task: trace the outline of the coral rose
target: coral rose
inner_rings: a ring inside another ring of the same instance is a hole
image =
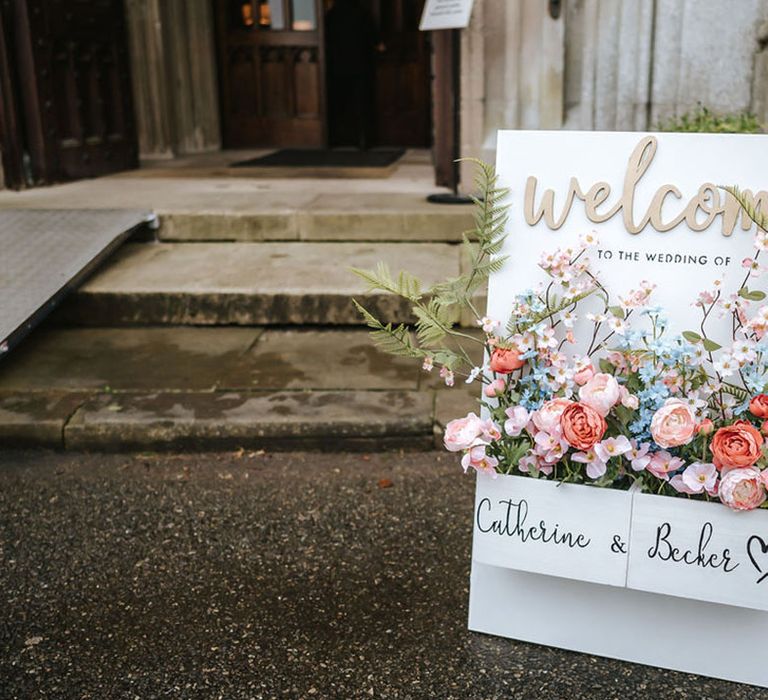
[[[589,406],[582,403],[573,403],[563,411],[560,421],[563,437],[571,447],[581,450],[588,450],[601,440],[607,428],[606,422],[602,415]]]
[[[719,487],[719,496],[721,501],[730,508],[737,510],[751,510],[761,505],[766,500],[766,494],[760,470],[752,467],[731,469],[722,477]]]
[[[751,399],[749,406],[750,413],[759,418],[768,418],[768,395],[764,394],[759,394]]]
[[[597,373],[579,390],[579,398],[582,403],[587,405],[599,413],[603,417],[607,416],[610,410],[620,399],[621,394],[619,385],[615,378],[611,375],[606,373]]]
[[[677,447],[689,443],[693,438],[696,428],[696,420],[692,408],[682,400],[673,398],[667,400],[662,407],[657,410],[652,419],[651,426],[651,434],[656,444],[663,448]]]
[[[710,444],[714,464],[720,469],[725,468],[738,468],[751,466],[761,457],[761,450],[764,440],[759,431],[747,421],[737,421],[732,425],[721,428],[715,432]]]
[[[523,359],[521,361],[519,352],[514,349],[495,347],[492,353],[490,361],[490,369],[495,372],[503,374],[507,374],[522,367],[525,363]]]

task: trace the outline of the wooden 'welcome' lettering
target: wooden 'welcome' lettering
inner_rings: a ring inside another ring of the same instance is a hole
[[[570,180],[563,207],[558,217],[555,212],[555,192],[551,189],[544,190],[538,209],[535,202],[536,196],[537,178],[533,176],[527,178],[524,199],[524,215],[527,225],[534,226],[542,219],[550,229],[557,230],[566,222],[575,198],[583,201],[587,218],[594,223],[603,223],[621,212],[627,233],[638,234],[648,225],[660,232],[670,231],[684,221],[691,230],[702,231],[708,228],[718,216],[722,216],[722,234],[730,237],[740,217],[741,228],[746,231],[752,228],[752,222],[742,211],[738,203],[730,194],[721,191],[715,183],[706,182],[700,186],[696,195],[673,217],[664,221],[662,210],[669,198],[684,199],[680,191],[674,184],[666,184],[659,187],[652,198],[648,208],[637,222],[634,217],[634,202],[637,185],[652,163],[658,144],[654,135],[642,138],[631,154],[628,163],[621,197],[610,208],[599,211],[611,196],[611,185],[603,181],[595,183],[585,192],[574,176]],[[760,190],[755,194],[746,189],[745,194],[758,211],[768,214],[768,192]]]

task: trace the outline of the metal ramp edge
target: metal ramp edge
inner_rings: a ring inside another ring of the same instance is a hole
[[[156,216],[148,210],[118,209],[0,209],[0,358],[15,346],[58,305],[65,296],[81,284],[128,238],[139,228],[146,225],[156,226]]]

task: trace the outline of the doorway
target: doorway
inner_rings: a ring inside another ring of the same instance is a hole
[[[138,144],[133,121],[127,38],[122,0],[57,0],[45,3],[28,0],[0,0],[0,146],[7,185],[14,188],[101,175],[136,167],[138,163]]]
[[[216,0],[223,132],[225,147],[354,148],[406,147],[427,148],[431,142],[430,36],[417,30],[424,0]]]

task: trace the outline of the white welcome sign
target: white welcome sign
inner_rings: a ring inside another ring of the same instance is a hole
[[[733,513],[720,504],[536,481],[523,477],[479,477],[477,481],[469,623],[472,630],[768,687],[768,580],[768,512]],[[767,137],[762,135],[727,135],[501,131],[497,140],[497,167],[501,186],[510,188],[508,234],[503,253],[510,256],[503,270],[489,280],[488,316],[506,321],[514,296],[546,279],[538,264],[541,253],[577,243],[582,233],[594,230],[601,241],[592,257],[593,267],[612,295],[623,294],[647,279],[657,285],[654,299],[669,315],[671,333],[697,329],[700,319],[692,304],[700,291],[711,289],[716,279],[724,279],[724,289],[736,291],[745,275],[742,259],[753,256],[753,226],[719,185],[735,184],[752,192],[756,203],[768,213]],[[708,334],[716,341],[730,337],[725,320],[720,329],[710,322]],[[717,659],[700,650],[717,648]]]

